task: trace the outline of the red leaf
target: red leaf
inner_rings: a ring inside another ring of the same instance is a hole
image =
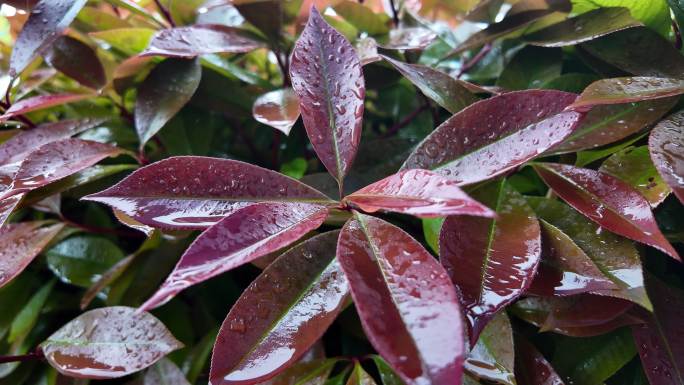
[[[651,158],[658,172],[672,189],[674,193],[683,204],[684,201],[684,111],[680,111],[670,116],[656,125],[651,132],[649,139],[649,149]]]
[[[523,294],[532,282],[539,260],[541,249],[541,240],[540,227],[532,210],[521,196],[502,181],[477,189],[473,197],[493,207],[497,215],[496,219],[461,216],[448,217],[443,224],[440,236],[440,258],[455,285],[459,288],[471,330],[471,343],[475,343],[481,331],[497,312]]]
[[[541,326],[540,332],[566,328],[581,328],[606,324],[624,314],[634,306],[631,302],[614,298],[586,294],[567,297],[563,300],[555,301],[556,305],[549,313],[547,318]]]
[[[583,110],[596,105],[619,104],[662,98],[679,95],[684,93],[684,80],[668,78],[646,77],[625,77],[621,78],[603,79],[590,84],[577,99],[568,109]]]
[[[402,171],[361,189],[343,199],[363,210],[370,213],[380,210],[384,210],[408,214],[426,218],[453,215],[467,215],[493,217],[494,213],[485,206],[472,199],[457,187],[457,183],[438,174],[425,170],[414,169]]]
[[[270,170],[239,161],[195,156],[185,156],[168,158],[139,169],[117,184],[101,192],[87,196],[83,199],[104,203],[149,226],[167,229],[204,229],[214,224],[239,209],[258,202],[279,202],[329,204],[335,204],[332,200],[316,190],[294,179]]]
[[[684,293],[680,290],[668,286],[663,282],[654,277],[647,276],[647,288],[654,305],[654,314],[647,313],[647,323],[639,326],[634,326],[632,330],[642,363],[646,374],[651,384],[666,385],[677,385],[684,384],[684,340],[681,328],[681,322],[684,316]]]
[[[300,109],[299,100],[297,96],[291,88],[283,89],[272,91],[262,95],[255,101],[252,109],[252,113],[255,119],[261,123],[268,125],[277,129],[288,136],[292,127],[296,122],[300,115]]]
[[[20,33],[12,50],[9,74],[13,78],[18,76],[37,56],[45,52],[69,25],[77,15],[82,7],[86,4],[87,0],[40,0],[32,10]]]
[[[374,347],[409,385],[428,383],[436,385],[460,384],[464,351],[463,328],[457,295],[443,268],[417,241],[400,229],[379,219],[356,213],[355,217],[345,224],[338,244],[337,257],[348,279],[354,301],[367,336]]]
[[[6,111],[4,115],[0,116],[0,121],[9,119],[14,116],[23,114],[37,110],[46,109],[55,106],[74,102],[93,97],[95,94],[73,94],[63,93],[61,94],[56,94],[40,95],[21,100],[15,103]]]
[[[523,338],[521,337],[515,339],[515,374],[520,384],[531,385],[564,385],[563,381],[543,355],[529,342]]]
[[[158,31],[152,38],[146,49],[139,56],[151,56],[155,55],[173,57],[192,58],[200,55],[216,53],[242,53],[254,50],[263,46],[262,44],[245,36],[238,29],[216,24],[196,24],[196,25],[173,28]]]
[[[61,36],[51,45],[51,49],[45,55],[46,61],[53,67],[68,76],[76,80],[83,85],[95,89],[100,89],[106,84],[107,80],[103,66],[94,50],[88,45],[77,39],[67,36]]]
[[[540,176],[553,191],[575,209],[593,221],[612,232],[654,247],[669,255],[675,259],[680,261],[679,255],[661,233],[653,216],[650,205],[644,197],[627,184],[614,177],[594,170],[580,168],[561,164],[539,163],[534,166]]]
[[[296,362],[319,339],[343,308],[348,296],[348,283],[333,253],[340,231],[333,231],[313,237],[287,251],[267,267],[255,281],[245,290],[224,321],[214,346],[210,378],[211,384],[218,385],[260,383],[278,374]]]
[[[239,266],[292,243],[310,231],[320,227],[327,215],[327,207],[319,205],[300,203],[261,203],[238,209],[202,233],[187,249],[170,275],[153,296],[142,305],[141,309],[145,310],[160,306],[186,288]]]
[[[0,200],[0,227],[2,227],[18,204],[20,203],[25,194],[26,193],[20,193]]]
[[[456,181],[460,186],[488,179],[514,168],[537,156],[563,140],[573,132],[583,114],[575,112],[563,112],[563,109],[575,99],[575,94],[548,90],[529,90],[503,94],[475,103],[453,116],[441,125],[419,144],[403,165],[403,169],[418,168],[429,169]]]
[[[4,286],[25,269],[29,264],[55,236],[63,227],[61,223],[52,225],[47,227],[41,227],[45,222],[36,221],[34,222],[24,222],[16,224],[10,224],[0,229],[0,287]]]
[[[299,96],[301,112],[306,131],[319,158],[326,168],[341,185],[355,157],[361,135],[362,119],[364,108],[365,87],[359,59],[350,43],[324,20],[316,9],[312,7],[308,23],[294,47],[290,71],[294,91]]]

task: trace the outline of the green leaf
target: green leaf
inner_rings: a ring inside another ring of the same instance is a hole
[[[305,159],[301,157],[298,157],[294,159],[281,165],[280,172],[286,175],[296,179],[301,179],[305,174],[307,170],[308,164]]]
[[[63,282],[87,288],[92,284],[99,280],[100,276],[120,260],[124,258],[124,254],[117,245],[107,239],[88,235],[78,235],[69,238],[59,243],[46,252],[48,266]]]
[[[446,218],[423,218],[422,221],[423,233],[426,241],[429,246],[435,253],[439,254],[439,236],[441,229],[442,225]]]
[[[476,344],[469,353],[464,364],[464,369],[473,376],[488,381],[493,381],[499,384],[516,385],[514,370],[514,353],[513,332],[510,321],[505,312],[501,312],[493,319],[489,322],[480,335]]]
[[[668,34],[670,27],[670,18],[669,9],[665,0],[572,0],[573,7],[572,10],[574,14],[581,14],[600,7],[624,7],[629,9],[632,16],[646,25],[664,35]]]
[[[386,14],[375,13],[368,7],[355,1],[345,0],[334,6],[335,12],[357,28],[360,31],[366,32],[371,35],[377,35],[384,34],[389,32],[388,23],[390,19]]]
[[[40,289],[33,296],[20,312],[17,315],[12,322],[8,339],[9,342],[19,341],[25,338],[37,321],[41,311],[46,301],[56,282],[56,280],[52,279]]]
[[[404,385],[404,383],[401,379],[392,369],[381,356],[377,355],[372,355],[371,357],[375,364],[377,368],[380,375],[381,380],[384,385]]]
[[[132,56],[142,52],[147,46],[152,37],[155,32],[155,30],[147,28],[132,28],[120,28],[103,31],[94,32],[89,35],[94,38],[102,41],[119,51],[127,55]]]
[[[511,90],[521,90],[531,88],[539,88],[540,85],[560,76],[562,64],[562,52],[560,48],[546,48],[531,46],[527,46],[515,54],[515,55],[504,69],[497,81],[496,85]]]

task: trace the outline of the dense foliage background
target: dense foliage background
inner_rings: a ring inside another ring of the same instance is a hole
[[[684,272],[680,256],[684,239],[684,108],[684,60],[679,27],[684,20],[684,3],[677,0],[232,0],[21,0],[3,2],[0,11],[1,84],[0,121],[0,384],[258,384],[575,384],[684,384]]]

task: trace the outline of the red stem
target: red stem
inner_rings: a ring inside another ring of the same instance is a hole
[[[382,136],[386,138],[391,136],[395,134],[402,128],[408,124],[417,116],[424,111],[430,107],[429,103],[424,103],[419,107],[414,110],[394,125]]]
[[[45,358],[41,350],[37,349],[36,351],[27,354],[21,355],[14,355],[0,356],[0,363],[23,362],[37,360],[41,360]]]
[[[168,9],[161,4],[160,0],[154,0],[156,5],[167,21],[170,25],[172,27],[176,27],[176,25]]]
[[[469,61],[464,64],[461,68],[457,76],[457,79],[460,79],[461,76],[468,71],[478,63],[492,48],[491,43],[488,43]]]

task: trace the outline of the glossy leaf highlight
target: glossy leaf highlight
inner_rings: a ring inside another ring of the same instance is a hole
[[[155,33],[146,49],[139,55],[144,56],[160,56],[184,58],[191,58],[201,55],[217,53],[244,53],[260,48],[262,44],[244,35],[237,29],[217,24],[197,24],[195,25],[166,29]]]
[[[268,125],[280,131],[286,135],[289,135],[291,129],[298,119],[300,115],[300,110],[299,99],[291,87],[279,90],[271,91],[260,96],[256,99],[252,107],[252,113],[255,119],[261,123]]]
[[[663,179],[670,187],[681,202],[684,202],[684,155],[684,112],[680,111],[668,117],[656,125],[650,134],[648,146],[650,155],[656,168]]]

